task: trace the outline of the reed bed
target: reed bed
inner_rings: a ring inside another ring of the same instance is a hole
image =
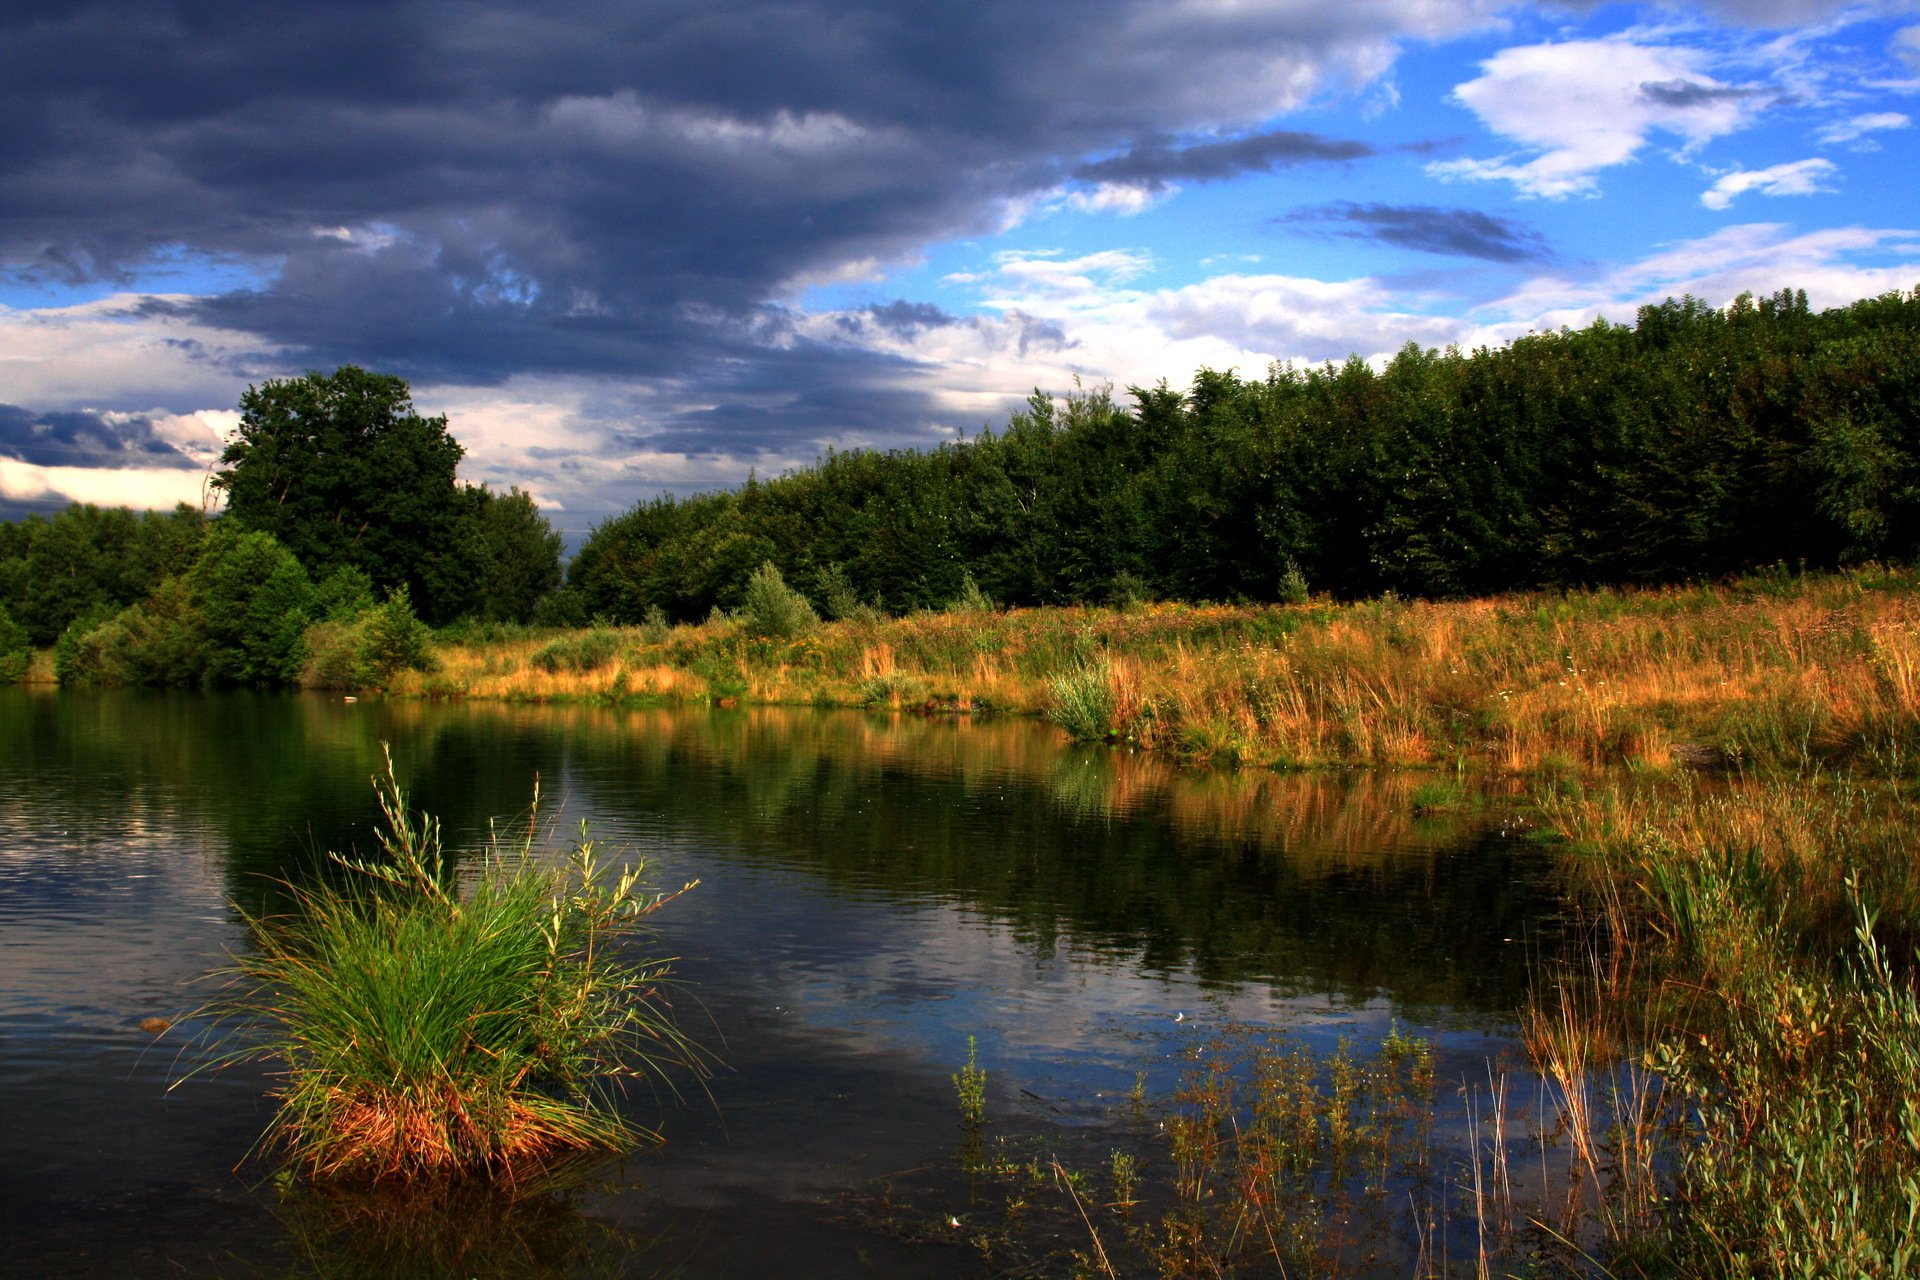
[[[819,624],[789,636],[765,636],[722,618],[698,626],[606,628],[572,636],[528,634],[442,647],[437,671],[402,675],[394,691],[415,696],[494,699],[804,704],[1050,716],[1077,739],[1123,742],[1196,760],[1293,768],[1455,766],[1537,774],[1622,764],[1659,770],[1680,762],[1801,770],[1838,766],[1903,777],[1920,766],[1920,572],[1873,567],[1835,575],[1761,574],[1721,585],[1514,595],[1474,601],[1241,606],[1154,604],[1117,610],[1070,608],[944,613]]]

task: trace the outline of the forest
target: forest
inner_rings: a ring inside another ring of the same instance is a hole
[[[1676,582],[1776,563],[1820,568],[1873,559],[1908,560],[1920,546],[1920,288],[1815,313],[1799,290],[1714,308],[1690,297],[1640,309],[1635,323],[1529,335],[1497,349],[1432,351],[1409,345],[1380,370],[1358,358],[1318,368],[1273,367],[1261,379],[1202,369],[1187,389],[1131,387],[1126,404],[1099,388],[1052,399],[1039,393],[1001,429],[927,451],[832,451],[810,468],[728,492],[646,501],[598,527],[573,560],[567,580],[577,614],[638,623],[653,605],[682,621],[738,605],[751,573],[767,560],[830,615],[851,601],[896,614],[947,604],[973,583],[1004,606],[1163,600],[1276,602],[1312,589],[1338,598],[1470,596],[1523,588]]]
[[[1641,308],[1634,322],[1528,335],[1498,348],[1440,351],[1409,345],[1379,369],[1360,358],[1309,369],[1277,364],[1259,379],[1203,368],[1186,388],[1078,389],[1058,399],[1038,392],[1001,427],[923,451],[831,450],[812,466],[722,492],[646,500],[595,528],[561,576],[560,542],[528,495],[459,484],[461,450],[444,419],[417,415],[404,380],[349,367],[251,388],[214,484],[228,500],[223,515],[73,508],[0,526],[0,677],[23,673],[28,649],[57,644],[66,676],[97,683],[346,683],[392,673],[395,657],[370,658],[367,621],[378,604],[398,629],[471,620],[574,626],[698,620],[740,609],[765,564],[830,619],[906,613],[964,603],[1007,607],[1145,602],[1298,603],[1309,597],[1446,599],[1511,591],[1712,580],[1773,564],[1813,569],[1912,560],[1920,549],[1920,287],[1817,313],[1796,289],[1716,308],[1689,297]]]

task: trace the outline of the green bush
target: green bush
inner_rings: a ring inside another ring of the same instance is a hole
[[[234,530],[224,522],[217,524],[187,577],[190,602],[203,629],[208,653],[206,676],[212,681],[256,685],[296,683],[305,664],[304,635],[312,614],[313,589],[299,561],[269,534]]]
[[[74,619],[59,634],[54,645],[54,668],[57,681],[63,685],[83,685],[125,683],[125,676],[108,656],[120,639],[111,635],[89,639],[94,633],[116,618],[118,611],[109,605],[95,605]]]
[[[734,616],[747,634],[757,638],[792,638],[818,626],[819,618],[805,596],[787,585],[776,566],[768,559],[749,578],[741,605]]]
[[[351,877],[346,885],[299,889],[291,915],[246,919],[253,945],[235,959],[238,992],[215,1009],[230,1027],[246,1027],[247,1042],[216,1061],[271,1060],[281,1065],[280,1105],[267,1139],[315,1179],[415,1180],[471,1175],[507,1181],[582,1149],[624,1149],[649,1134],[617,1111],[607,1087],[633,1075],[667,1078],[673,1067],[701,1067],[702,1054],[677,1028],[660,993],[668,962],[638,956],[629,944],[647,916],[673,897],[642,890],[643,863],[611,874],[584,829],[567,859],[557,864],[535,851],[531,818],[524,838],[505,846],[497,839],[479,853],[476,875],[458,876],[432,817],[410,813],[389,759],[385,777],[374,780],[386,824],[377,861],[333,857]]]
[[[368,607],[350,619],[321,621],[308,628],[305,637],[306,666],[301,681],[306,688],[355,689],[386,687],[401,670],[432,671],[436,666],[430,629],[413,614],[406,588],[397,588],[384,603]]]
[[[620,653],[622,642],[620,634],[610,629],[596,628],[579,634],[560,637],[534,652],[529,660],[536,668],[551,673],[566,671],[584,672],[598,669],[615,659]]]
[[[966,614],[989,613],[994,610],[994,603],[981,589],[969,570],[963,573],[961,585],[957,593],[946,605],[944,611],[951,614]]]
[[[28,672],[32,655],[30,639],[26,631],[15,623],[4,609],[0,607],[0,684],[18,681]]]

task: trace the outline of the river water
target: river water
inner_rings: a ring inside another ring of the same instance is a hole
[[[1513,1055],[1514,1016],[1559,910],[1548,860],[1500,829],[1496,808],[1418,818],[1406,776],[1307,777],[1192,771],[1116,750],[1072,748],[1048,725],[791,710],[624,710],[270,696],[0,689],[0,1271],[10,1276],[980,1276],[994,1268],[966,1238],[983,1208],[954,1170],[960,1125],[952,1076],[976,1042],[991,1129],[1040,1150],[1101,1151],[1129,1121],[1123,1101],[1142,1073],[1150,1095],[1169,1089],[1194,1038],[1231,1023],[1283,1028],[1318,1049],[1377,1041],[1393,1024],[1435,1039],[1440,1080],[1470,1084]],[[235,903],[257,909],[325,863],[325,850],[371,849],[382,743],[418,806],[439,816],[456,847],[524,814],[537,775],[545,819],[646,859],[656,885],[702,884],[653,919],[683,981],[680,1020],[724,1065],[704,1087],[629,1096],[626,1106],[667,1140],[558,1193],[515,1200],[475,1195],[390,1216],[281,1187],[249,1150],[270,1115],[266,1067],[192,1074],[191,1021],[155,1039],[141,1021],[180,1018],[212,993],[203,978],[244,942]],[[1385,1248],[1376,1273],[1408,1275],[1410,1242]]]

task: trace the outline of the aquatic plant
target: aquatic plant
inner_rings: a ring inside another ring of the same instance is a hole
[[[535,848],[535,817],[516,840],[495,835],[464,876],[443,849],[437,820],[411,812],[389,759],[375,786],[386,825],[377,859],[333,857],[346,882],[294,888],[295,910],[285,915],[247,918],[252,948],[235,958],[235,985],[219,1009],[235,1033],[258,1031],[261,1038],[226,1053],[223,1060],[264,1059],[280,1065],[279,1109],[264,1140],[312,1177],[415,1180],[461,1175],[508,1179],[567,1155],[594,1149],[621,1150],[650,1135],[619,1111],[613,1087],[624,1078],[647,1076],[672,1084],[671,1071],[702,1067],[703,1054],[677,1027],[664,994],[668,961],[634,956],[629,945],[646,917],[676,896],[641,889],[642,863],[612,873],[584,829],[564,860],[545,857]]]
[[[963,1127],[978,1128],[984,1121],[986,1093],[987,1071],[977,1063],[977,1038],[970,1035],[967,1041],[968,1050],[966,1061],[952,1077],[961,1111]]]

